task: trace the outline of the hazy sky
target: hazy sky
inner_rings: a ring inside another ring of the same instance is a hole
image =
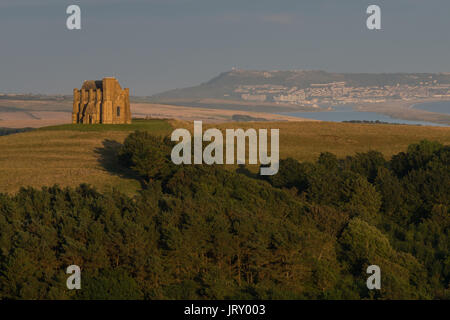
[[[345,0],[146,0],[0,0],[0,92],[65,93],[69,94],[86,79],[99,79],[105,76],[117,76],[122,85],[130,88],[133,95],[149,95],[169,89],[196,85],[232,68],[276,70],[293,69],[318,69],[335,72],[450,72],[450,0],[391,0],[387,1]],[[382,11],[382,31],[370,31],[366,29],[366,10],[369,4],[378,4]],[[66,27],[66,7],[71,4],[78,4],[82,11],[82,31],[69,31]]]

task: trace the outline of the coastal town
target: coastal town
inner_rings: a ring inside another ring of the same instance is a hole
[[[416,85],[403,84],[360,87],[348,86],[345,81],[316,84],[312,84],[306,88],[290,87],[279,85],[264,84],[260,85],[240,85],[234,91],[235,94],[239,94],[241,99],[246,101],[263,102],[270,102],[280,104],[289,104],[313,107],[319,107],[319,104],[338,104],[361,103],[379,103],[394,100],[401,100],[406,101],[430,98],[450,98],[450,84],[441,84],[432,79],[427,82],[421,82]]]

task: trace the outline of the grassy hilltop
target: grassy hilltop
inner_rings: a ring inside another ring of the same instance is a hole
[[[120,145],[128,134],[136,130],[147,130],[158,135],[169,135],[177,127],[193,128],[192,123],[160,120],[138,120],[129,125],[63,125],[42,128],[34,131],[0,137],[0,192],[17,192],[21,186],[41,187],[56,184],[63,186],[77,186],[81,183],[88,183],[102,190],[107,190],[114,186],[121,191],[131,195],[140,189],[140,184],[131,173],[117,164],[116,153]],[[220,128],[280,128],[280,159],[291,157],[301,161],[315,161],[321,152],[328,151],[341,157],[371,150],[381,151],[388,160],[393,154],[406,150],[408,145],[424,139],[439,141],[444,144],[450,144],[450,128],[397,125],[381,125],[317,122],[273,122],[251,123],[232,123],[208,125],[204,124],[204,131],[209,126],[216,126]]]
[[[242,168],[235,172],[221,166],[193,165],[175,166],[170,159],[172,145],[167,139],[154,135],[167,135],[175,128],[184,127],[192,129],[192,123],[158,120],[135,122],[129,126],[101,125],[65,125],[0,137],[1,188],[14,194],[0,193],[0,299],[450,299],[450,241],[449,189],[450,129],[410,126],[306,122],[294,123],[221,123],[220,128],[241,127],[274,127],[280,129],[280,172],[272,176],[251,175]],[[71,263],[82,267],[83,290],[66,290],[66,270]],[[370,265],[381,266],[383,286],[375,292],[368,290],[366,269]],[[26,185],[51,187],[19,189]],[[56,188],[55,183],[71,188]]]
[[[1,174],[0,187],[0,192],[15,192],[22,186],[40,187],[44,185],[52,185],[56,183],[62,186],[75,186],[84,182],[103,189],[113,186],[126,193],[134,193],[139,187],[139,183],[134,179],[129,177],[115,167],[115,151],[119,143],[131,132],[135,130],[148,130],[156,134],[163,135],[170,133],[171,127],[168,122],[160,120],[153,121],[137,121],[130,125],[62,125],[43,128],[22,134],[0,137],[0,147],[2,151],[0,155],[0,170]]]

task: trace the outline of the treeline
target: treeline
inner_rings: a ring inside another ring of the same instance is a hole
[[[450,299],[449,175],[450,147],[425,141],[411,146],[388,161],[378,152],[372,151],[341,159],[329,153],[323,153],[315,163],[300,163],[292,159],[281,161],[279,173],[264,180],[248,174],[229,171],[220,166],[195,165],[175,167],[170,160],[171,142],[144,132],[135,132],[125,139],[118,161],[137,172],[146,186],[139,195],[132,198],[114,190],[102,193],[87,185],[71,188],[50,187],[40,190],[24,188],[14,195],[0,194],[0,298],[9,299],[377,299]],[[82,290],[67,290],[65,268],[74,263],[82,268]],[[374,264],[381,267],[382,290],[368,290],[366,286],[366,267]]]
[[[34,128],[28,128],[30,127],[22,128],[12,128],[0,127],[0,136],[3,136],[17,133],[26,132],[34,130]]]
[[[344,120],[343,123],[356,123],[373,124],[381,124],[398,125],[405,125],[401,123],[394,123],[377,120]]]

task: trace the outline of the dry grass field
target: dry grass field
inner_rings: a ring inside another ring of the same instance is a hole
[[[0,192],[15,192],[22,186],[29,186],[38,187],[56,184],[63,186],[76,186],[82,183],[88,183],[103,190],[113,187],[132,195],[141,187],[131,173],[118,168],[115,159],[115,154],[119,145],[129,133],[136,129],[148,130],[160,135],[170,134],[171,128],[167,121],[156,120],[129,125],[93,125],[89,126],[73,125],[65,125],[50,127],[29,132],[0,137]]]
[[[264,119],[268,121],[313,121],[313,120],[290,116],[261,112],[244,111],[236,110],[217,109],[168,105],[162,104],[140,103],[131,103],[131,109],[134,116],[143,118],[148,117],[152,118],[173,119],[177,119],[181,121],[187,121],[200,120],[211,123],[226,122],[232,121],[232,117],[237,115],[242,116],[247,116],[255,118]]]
[[[115,153],[126,136],[135,129],[148,130],[159,135],[170,134],[174,128],[183,127],[193,129],[192,122],[152,120],[148,121],[136,121],[131,125],[66,125],[44,128],[29,132],[0,137],[0,192],[17,192],[21,186],[31,186],[38,187],[56,184],[63,186],[76,186],[82,183],[88,183],[103,190],[115,187],[128,194],[134,194],[140,189],[140,185],[131,173],[120,168],[115,161]],[[302,161],[315,160],[321,152],[328,151],[334,153],[340,157],[373,149],[381,151],[388,158],[394,154],[405,150],[409,144],[418,142],[424,139],[435,140],[445,144],[450,144],[450,127],[427,127],[403,125],[384,125],[319,122],[247,122],[204,125],[204,130],[210,126],[221,128],[280,128],[280,158],[292,157]]]
[[[42,100],[22,100],[0,99],[0,127],[15,128],[20,128],[29,127],[36,128],[71,123],[72,119],[72,101],[66,100],[62,101]],[[271,121],[302,121],[306,119],[284,115],[260,112],[189,107],[149,103],[137,103],[131,102],[131,111],[134,118],[140,118],[177,119],[183,121],[201,120],[205,122],[223,122],[232,121],[233,116],[244,116]]]
[[[435,140],[445,144],[450,144],[450,127],[438,127],[422,126],[375,124],[362,124],[327,122],[306,122],[290,123],[286,122],[254,123],[244,123],[222,124],[215,127],[222,128],[278,128],[280,132],[280,158],[292,157],[301,161],[313,161],[317,159],[321,152],[327,151],[335,154],[339,157],[343,157],[357,153],[372,150],[381,151],[388,160],[394,154],[405,150],[409,144],[418,142],[424,139]],[[212,125],[205,125],[205,129]]]

